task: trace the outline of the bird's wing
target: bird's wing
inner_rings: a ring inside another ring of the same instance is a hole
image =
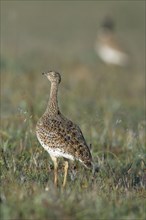
[[[43,131],[47,139],[48,145],[48,146],[56,148],[58,147],[61,151],[65,152],[72,155],[74,157],[84,162],[85,159],[90,160],[92,159],[91,154],[89,149],[87,145],[81,130],[78,125],[75,124],[71,121],[67,119],[63,118],[62,120],[51,119],[47,121],[45,125],[45,123],[43,123]]]

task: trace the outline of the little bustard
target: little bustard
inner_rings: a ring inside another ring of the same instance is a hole
[[[44,148],[50,155],[54,164],[54,184],[57,185],[57,165],[58,167],[57,158],[62,157],[65,159],[73,160],[77,160],[81,162],[84,166],[88,168],[92,168],[93,163],[91,154],[89,148],[79,127],[70,120],[69,120],[60,112],[58,104],[58,100],[57,96],[59,83],[61,82],[61,77],[59,73],[52,71],[47,72],[49,73],[43,73],[48,79],[51,83],[50,97],[49,100],[48,105],[45,112],[42,116],[37,123],[36,128],[36,134],[38,139],[40,143]],[[63,188],[66,184],[66,181],[68,169],[68,160],[65,160],[64,173]]]
[[[126,67],[129,63],[129,57],[124,48],[120,42],[117,36],[116,37],[115,26],[113,20],[109,17],[105,17],[98,30],[96,43],[95,46],[95,50],[98,55],[101,59],[101,60],[107,64],[111,64],[124,67],[125,65]]]

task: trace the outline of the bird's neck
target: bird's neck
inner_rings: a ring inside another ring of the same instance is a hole
[[[49,115],[54,115],[58,114],[59,109],[58,104],[57,96],[58,92],[58,84],[53,82],[52,84],[51,82],[51,85],[50,96],[48,104],[46,111]]]

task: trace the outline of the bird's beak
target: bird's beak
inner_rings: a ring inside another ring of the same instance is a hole
[[[44,72],[41,74],[46,76],[48,75]]]

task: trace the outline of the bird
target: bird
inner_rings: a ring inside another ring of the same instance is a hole
[[[129,61],[129,56],[120,42],[117,36],[116,35],[115,26],[114,22],[112,18],[108,16],[106,16],[100,26],[98,30],[97,37],[95,45],[95,50],[97,54],[104,63],[124,67],[128,65]]]
[[[59,108],[58,101],[58,88],[61,81],[61,76],[59,72],[53,71],[48,71],[47,73],[43,73],[51,83],[50,95],[47,107],[43,115],[38,121],[36,125],[36,135],[38,140],[42,146],[49,154],[54,164],[54,185],[57,186],[58,178],[58,174],[57,170],[58,166],[58,158],[64,158],[64,171],[63,188],[66,185],[68,169],[69,165],[68,160],[76,161],[75,160],[79,161],[88,169],[92,169],[94,165],[92,157],[89,146],[88,146],[81,130],[79,126],[68,119],[62,114]]]

